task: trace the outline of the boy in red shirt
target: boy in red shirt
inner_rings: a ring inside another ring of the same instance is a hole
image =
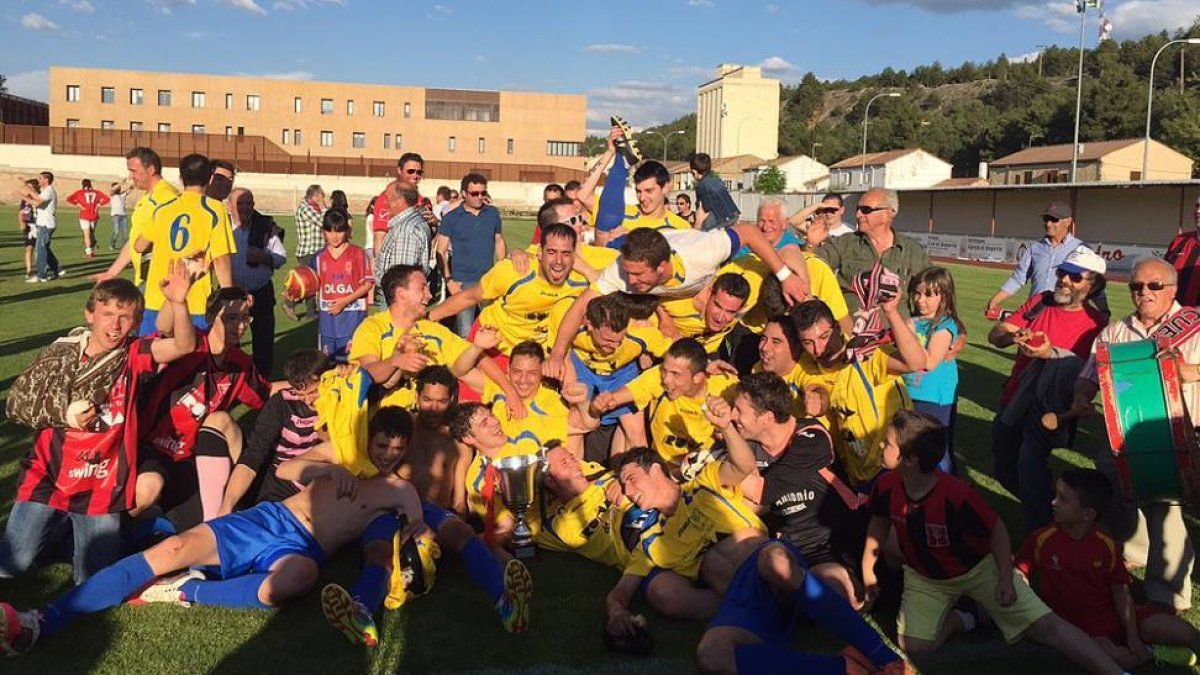
[[[1075,468],[1063,472],[1056,485],[1056,495],[1052,503],[1054,523],[1030,534],[1015,559],[1016,568],[1031,581],[1041,597],[1056,613],[1085,632],[1122,667],[1133,668],[1153,659],[1158,663],[1187,667],[1196,663],[1195,650],[1200,650],[1200,632],[1167,608],[1156,605],[1135,605],[1130,592],[1130,579],[1119,544],[1096,526],[1097,521],[1109,507],[1113,496],[1111,483],[1102,472],[1092,469]]]
[[[95,229],[98,218],[98,208],[107,204],[111,201],[108,195],[100,191],[93,189],[90,179],[83,179],[81,183],[82,187],[67,197],[66,202],[80,207],[79,222],[83,234],[85,246],[85,254],[87,258],[93,258],[95,245]]]
[[[1006,528],[988,504],[967,483],[936,468],[945,452],[945,430],[935,418],[903,409],[895,414],[886,432],[883,453],[884,472],[875,483],[868,506],[871,516],[862,562],[863,579],[868,599],[876,597],[879,591],[875,568],[880,549],[893,527],[905,561],[903,590],[897,628],[898,644],[910,654],[927,653],[937,650],[952,634],[974,628],[974,617],[951,607],[965,594],[983,607],[1010,643],[1025,636],[1052,647],[1092,673],[1120,674],[1124,671],[1081,631],[1052,612],[1025,583],[1017,581],[1013,571],[1010,541]]]
[[[349,352],[350,341],[355,331],[367,316],[367,298],[375,284],[371,266],[364,249],[351,243],[349,218],[345,211],[335,208],[325,211],[322,228],[327,246],[315,255],[313,265],[319,280],[317,297],[319,309],[319,328],[318,347],[336,363],[346,363]]]

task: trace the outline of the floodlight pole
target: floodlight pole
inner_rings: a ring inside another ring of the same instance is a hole
[[[1079,149],[1079,139],[1083,70],[1083,62],[1085,39],[1086,11],[1087,0],[1076,0],[1077,11],[1080,16],[1080,31],[1077,88],[1077,97],[1075,111],[1074,138],[1072,149],[1072,158],[1070,176],[1070,180],[1073,185],[1076,181]]]
[[[861,165],[862,183],[866,187],[866,177],[865,170],[866,166],[867,144],[867,135],[869,115],[869,111],[872,103],[876,100],[883,97],[900,97],[900,92],[885,92],[876,95],[869,100],[864,111],[862,143]]]
[[[1142,170],[1140,178],[1144,183],[1148,178],[1148,169],[1149,151],[1151,136],[1151,126],[1154,84],[1154,74],[1156,62],[1165,49],[1175,44],[1182,44],[1195,45],[1200,44],[1200,38],[1174,39],[1163,45],[1156,53],[1152,60],[1149,77],[1148,96],[1143,155]]]

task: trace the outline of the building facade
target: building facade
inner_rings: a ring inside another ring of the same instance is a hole
[[[990,182],[994,185],[1056,184],[1070,182],[1072,144],[1054,145],[1028,148],[990,162]],[[1127,182],[1141,180],[1145,146],[1144,138],[1082,143],[1078,154],[1076,182]],[[1192,176],[1194,162],[1187,156],[1158,141],[1150,140],[1146,180],[1170,181],[1189,180]]]
[[[786,185],[785,192],[809,192],[828,189],[830,170],[828,166],[806,155],[786,157],[778,157],[768,162],[746,169],[742,184],[753,187],[756,183],[759,176],[769,166],[775,166],[786,176]]]
[[[828,189],[839,191],[862,191],[875,187],[894,189],[912,189],[930,187],[950,178],[953,165],[919,148],[870,153],[851,157],[830,165]]]
[[[714,160],[743,155],[753,155],[765,159],[773,159],[778,156],[778,143],[780,92],[780,82],[774,79],[764,78],[760,67],[723,64],[718,67],[717,78],[700,85],[697,90],[697,126],[696,151],[709,154]]]
[[[573,169],[583,169],[582,142],[586,132],[586,99],[584,95],[438,89],[422,87],[304,81],[228,76],[64,67],[50,67],[50,125],[60,127],[264,137],[288,154],[301,156],[393,158],[406,151],[418,152],[427,160],[470,163],[540,165]]]

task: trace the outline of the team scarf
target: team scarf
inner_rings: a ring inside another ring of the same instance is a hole
[[[883,266],[882,261],[876,261],[870,270],[856,275],[851,281],[851,289],[857,298],[862,309],[855,312],[852,332],[847,344],[847,355],[850,361],[866,361],[880,346],[890,343],[893,339],[890,331],[885,324],[881,305],[895,298],[900,293],[900,278],[896,273]]]
[[[86,401],[99,409],[108,399],[112,388],[127,361],[130,341],[126,341],[116,348],[90,357],[84,356],[92,330],[81,327],[74,329],[66,336],[56,340],[37,354],[31,364],[19,375],[10,389],[6,405],[6,414],[8,419],[33,429],[68,427],[67,410],[72,401]]]

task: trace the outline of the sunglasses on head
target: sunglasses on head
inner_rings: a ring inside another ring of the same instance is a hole
[[[1083,274],[1078,272],[1070,272],[1060,269],[1056,270],[1056,276],[1060,279],[1065,277],[1070,279],[1074,283],[1080,283],[1083,279]]]
[[[884,206],[874,207],[876,206],[863,205],[859,205],[856,209],[858,213],[865,215],[869,215],[877,211],[882,211],[891,209],[890,207]]]
[[[1174,285],[1152,280],[1151,282],[1129,282],[1128,286],[1133,293],[1140,292],[1144,289],[1156,292],[1161,291],[1168,287]]]

